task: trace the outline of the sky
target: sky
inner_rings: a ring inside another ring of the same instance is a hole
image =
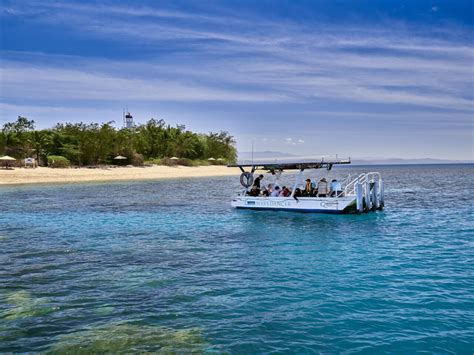
[[[121,127],[123,107],[128,107],[138,124],[152,118],[163,119],[172,125],[183,124],[189,129],[200,132],[227,130],[236,138],[238,151],[250,151],[253,143],[255,151],[276,151],[305,156],[333,155],[359,157],[431,158],[473,160],[474,155],[474,13],[472,0],[385,0],[355,0],[163,1],[124,0],[106,1],[24,0],[20,1],[2,0],[0,4],[0,126],[20,115],[35,120],[38,128],[51,128],[58,122],[114,122]]]

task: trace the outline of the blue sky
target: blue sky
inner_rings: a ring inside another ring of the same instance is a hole
[[[474,17],[472,1],[340,1],[100,1],[16,1],[2,0],[1,8],[0,125],[21,115],[36,120],[38,127],[50,127],[58,121],[106,122],[114,119],[120,126],[123,107],[127,106],[139,123],[152,117],[162,118],[173,124],[183,123],[190,129],[202,132],[228,130],[237,138],[239,151],[249,151],[254,140],[255,150],[287,152],[303,156],[329,154],[363,157],[425,157],[449,159],[473,159]]]

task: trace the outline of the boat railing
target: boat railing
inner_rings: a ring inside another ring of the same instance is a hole
[[[341,186],[344,187],[351,183],[352,182],[350,173],[346,178],[341,181]],[[334,196],[337,198],[342,197],[345,195],[345,188],[342,188],[342,191],[336,192],[338,193]]]
[[[345,196],[346,195],[354,194],[355,192],[355,187],[356,183],[364,181],[366,178],[366,174],[364,173],[362,174],[361,174],[354,179],[353,180],[349,180],[350,178],[350,174],[348,177],[348,183],[344,185],[343,183],[344,188],[343,188]]]
[[[357,183],[364,184],[368,182],[372,183],[376,181],[380,181],[381,180],[381,176],[379,172],[371,172],[367,173],[363,173],[345,185],[344,190],[344,194],[347,195],[355,195],[356,193],[356,187]]]
[[[356,178],[348,183],[344,188],[344,192],[346,196],[355,196],[356,200],[356,208],[358,212],[361,212],[371,210],[382,209],[384,205],[384,185],[380,173],[376,172],[362,173]]]

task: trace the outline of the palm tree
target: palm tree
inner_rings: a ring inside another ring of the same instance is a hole
[[[42,158],[44,153],[47,149],[51,143],[51,133],[48,131],[42,130],[44,131],[34,131],[29,134],[27,141],[30,145],[33,151],[35,150],[37,162],[40,163],[40,158]]]

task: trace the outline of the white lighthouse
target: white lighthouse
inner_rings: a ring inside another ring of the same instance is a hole
[[[124,109],[123,114],[123,127],[129,129],[133,128],[134,124],[133,121],[133,117],[129,111]]]

